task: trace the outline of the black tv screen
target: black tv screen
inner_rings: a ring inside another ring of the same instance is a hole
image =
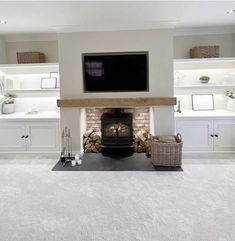
[[[85,92],[111,92],[134,91],[148,91],[148,52],[135,52],[131,53],[129,52],[127,53],[105,53],[87,54],[83,54],[83,67],[84,89]]]

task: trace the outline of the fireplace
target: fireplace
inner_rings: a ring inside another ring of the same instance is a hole
[[[120,108],[115,108],[113,112],[114,113],[106,113],[102,114],[101,119],[101,130],[102,134],[101,143],[101,151],[103,154],[110,150],[114,151],[115,150],[125,149],[131,152],[133,152],[133,127],[132,120],[133,122],[133,117],[131,113],[123,113]]]
[[[101,119],[103,120],[102,129],[106,131],[103,134],[103,150],[110,150],[112,151],[117,150],[117,153],[123,152],[123,149],[126,149],[126,152],[131,154],[132,148],[130,147],[133,143],[134,147],[134,151],[139,153],[146,152],[150,131],[150,107],[131,107],[118,109],[112,108],[86,108],[86,129],[83,135],[83,144],[84,152],[93,153],[101,153]],[[121,124],[116,122],[118,116],[121,121]],[[110,126],[103,128],[104,124]],[[125,138],[129,136],[131,138]],[[125,147],[120,147],[122,145]]]

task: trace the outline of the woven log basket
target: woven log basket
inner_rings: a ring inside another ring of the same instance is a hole
[[[175,142],[163,142],[159,141],[159,136],[156,136],[152,137],[151,142],[151,156],[152,164],[155,166],[169,166],[180,167],[182,163],[182,148],[183,144],[182,139],[180,134],[179,133],[175,136],[171,136],[175,138]]]

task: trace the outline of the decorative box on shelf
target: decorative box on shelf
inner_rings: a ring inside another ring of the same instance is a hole
[[[45,54],[40,52],[17,52],[17,60],[19,64],[30,63],[45,63]]]
[[[212,58],[219,57],[219,46],[215,45],[216,46],[197,46],[190,49],[190,58]]]

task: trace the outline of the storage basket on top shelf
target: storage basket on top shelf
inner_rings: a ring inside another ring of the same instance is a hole
[[[150,157],[151,155],[151,160],[154,166],[171,166],[180,167],[182,163],[182,148],[183,144],[182,139],[180,134],[179,133],[175,136],[155,136],[151,137],[151,152]]]
[[[40,52],[17,52],[17,60],[19,64],[30,63],[45,63],[45,54]]]
[[[194,47],[190,49],[190,58],[212,58],[219,57],[219,46],[215,45],[217,46],[200,46]]]

